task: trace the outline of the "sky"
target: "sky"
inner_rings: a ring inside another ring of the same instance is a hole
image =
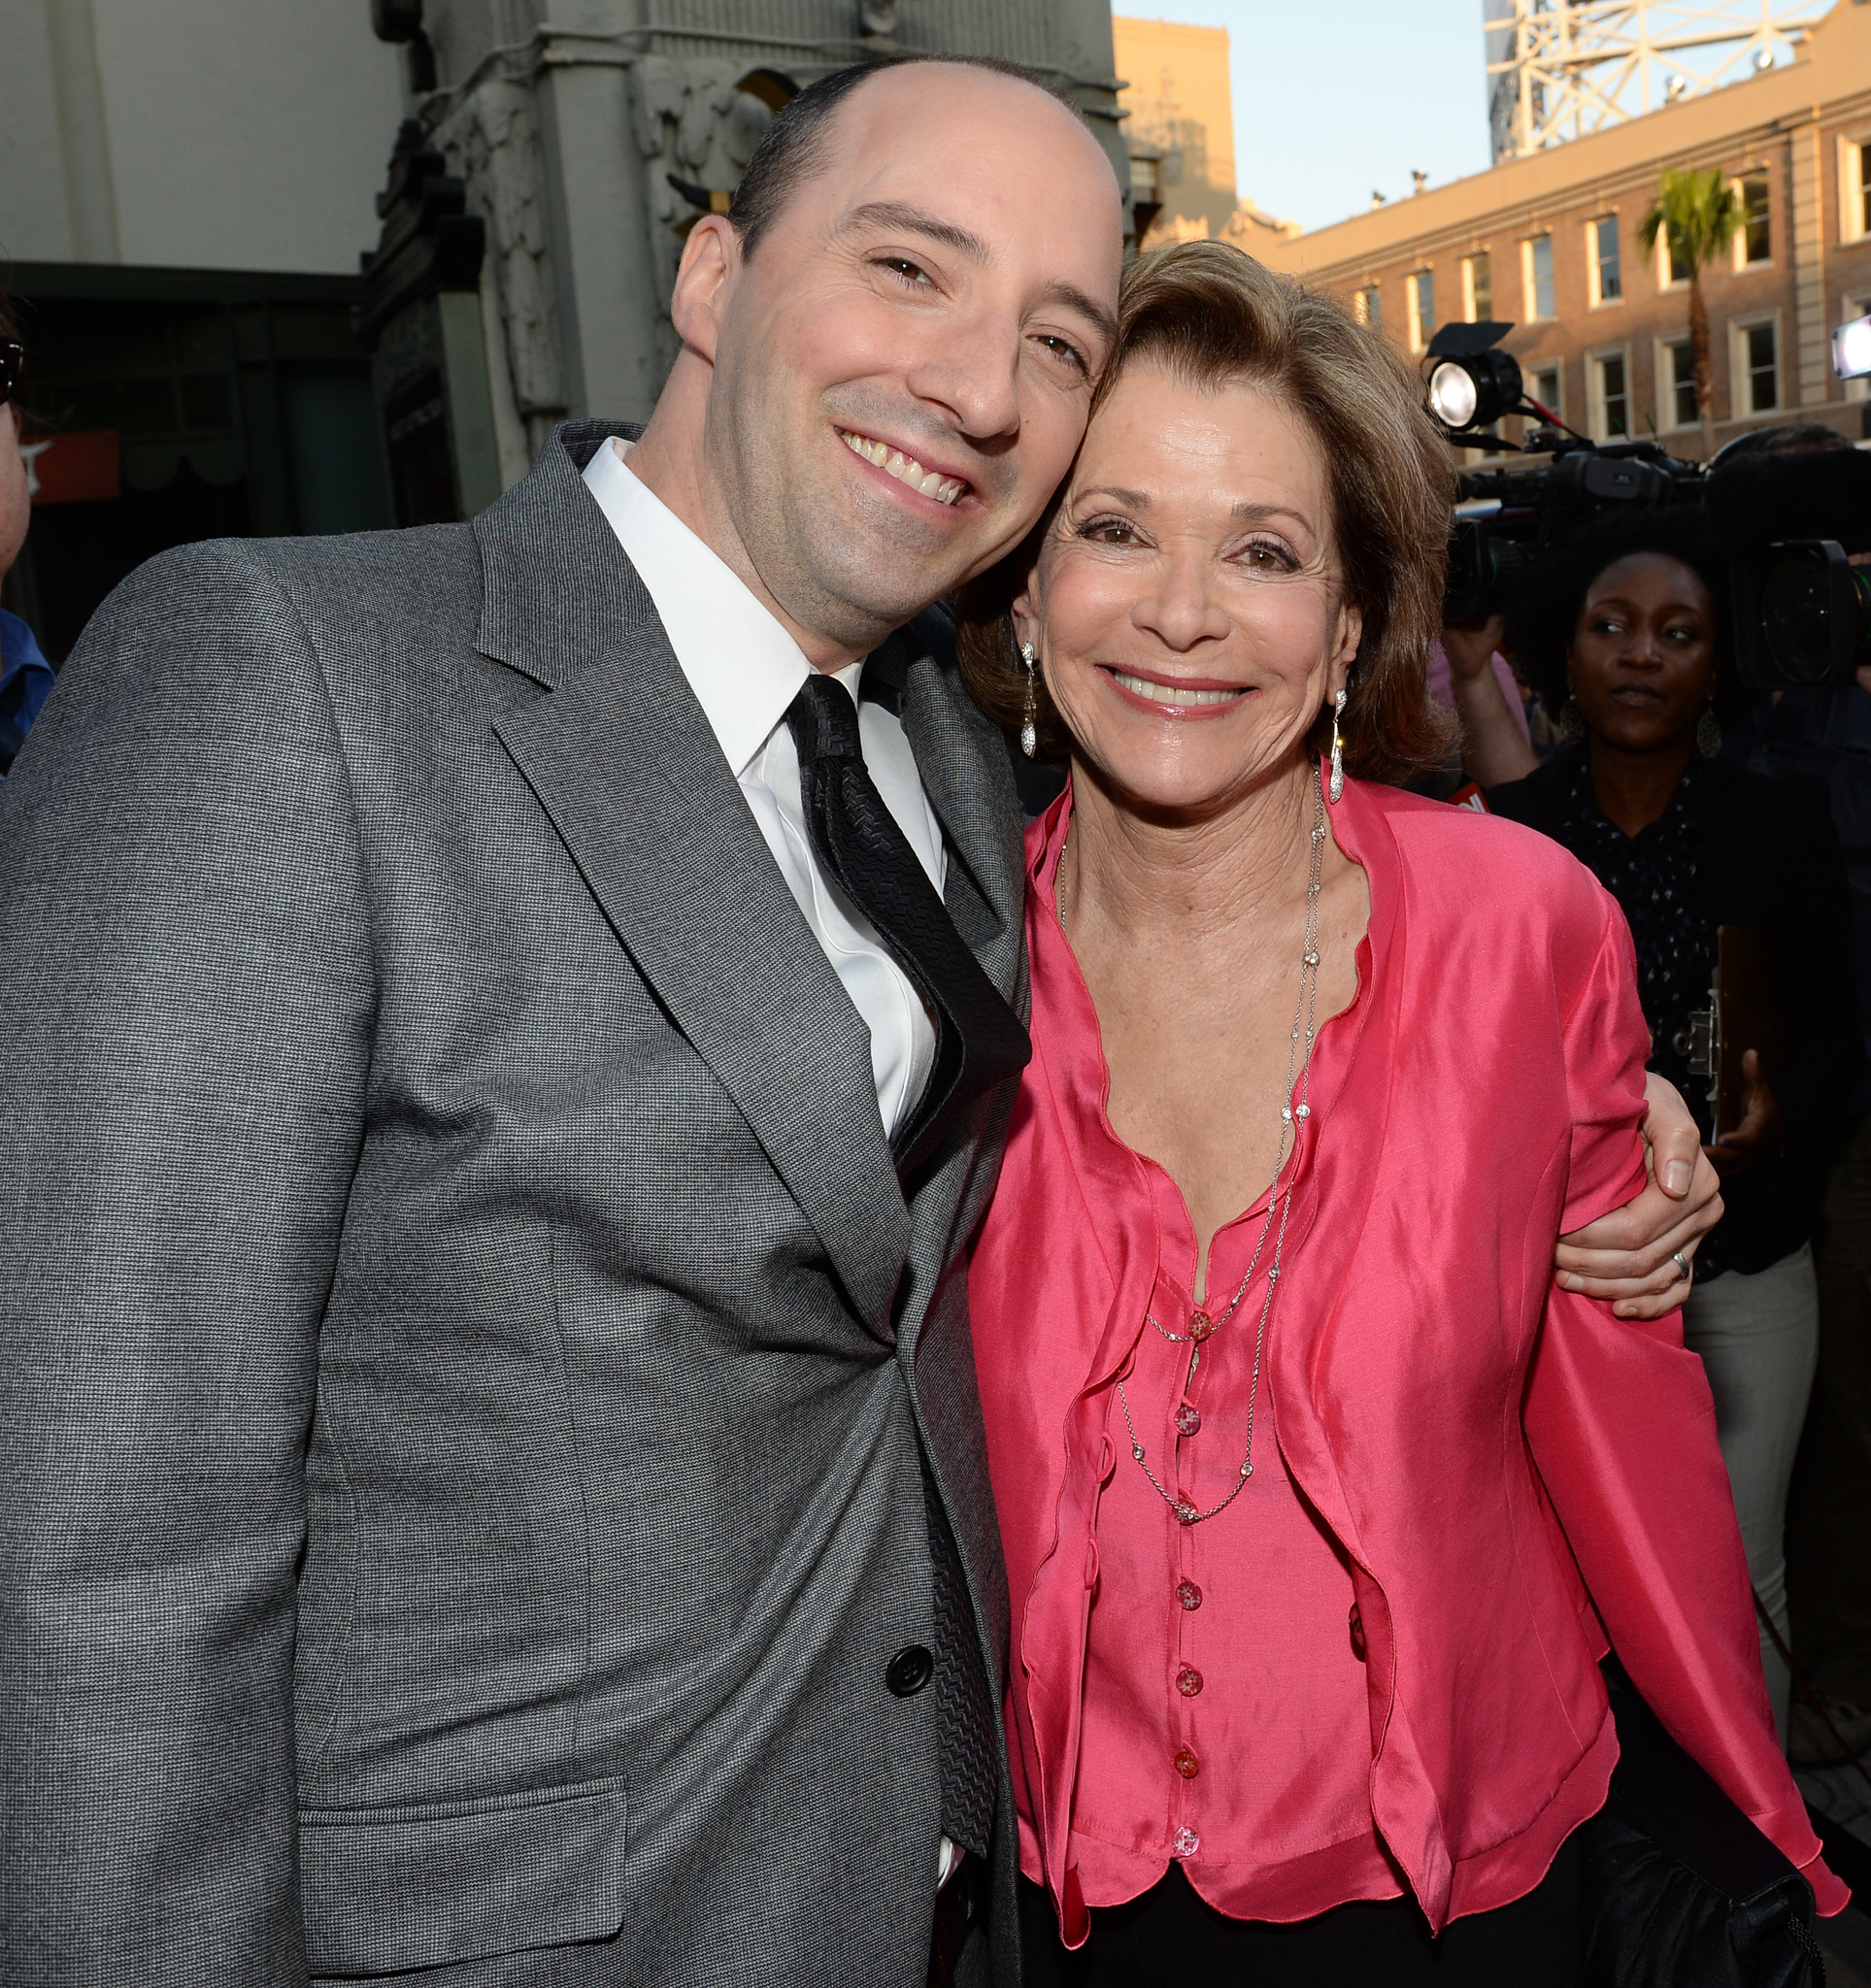
[[[1373,188],[1394,200],[1410,195],[1412,168],[1427,170],[1433,185],[1487,168],[1489,158],[1483,24],[1484,0],[1119,0],[1117,13],[1225,28],[1229,31],[1238,194],[1273,214],[1316,228],[1368,209]]]

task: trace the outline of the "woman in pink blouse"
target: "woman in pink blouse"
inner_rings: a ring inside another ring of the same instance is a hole
[[[1613,901],[1558,847],[1511,824],[1405,795],[1392,784],[1441,752],[1421,672],[1438,614],[1450,494],[1446,459],[1400,363],[1343,313],[1216,243],[1147,257],[1126,282],[1121,343],[1073,478],[995,613],[990,589],[962,630],[975,693],[1072,766],[1069,789],[1028,834],[1033,1056],[1017,1100],[1003,1176],[969,1275],[976,1352],[1014,1612],[1008,1716],[1032,1982],[1551,1983],[1579,1979],[1576,1829],[1602,1805],[1617,1747],[1598,1662],[1610,1643],[1672,1734],[1811,1878],[1822,1911],[1843,1904],[1774,1740],[1740,1542],[1700,1362],[1683,1350],[1679,1313],[1647,1323],[1551,1283],[1554,1240],[1627,1200],[1641,1180],[1645,1035],[1626,927]]]

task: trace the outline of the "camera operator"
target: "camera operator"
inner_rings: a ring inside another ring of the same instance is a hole
[[[1786,1633],[1785,1506],[1815,1368],[1820,1320],[1810,1238],[1823,1186],[1818,1149],[1859,1073],[1861,1054],[1845,919],[1846,878],[1821,793],[1805,781],[1775,781],[1720,758],[1722,712],[1741,704],[1729,661],[1729,589],[1725,558],[1699,508],[1610,513],[1549,551],[1514,604],[1507,630],[1514,651],[1572,743],[1526,779],[1487,793],[1489,811],[1525,822],[1567,845],[1620,901],[1635,941],[1642,1005],[1654,1045],[1649,1066],[1673,1080],[1695,1108],[1704,1088],[1688,1068],[1692,1012],[1709,1009],[1721,926],[1764,934],[1786,997],[1786,1059],[1770,1079],[1755,1049],[1747,1051],[1745,1108],[1740,1126],[1719,1138],[1704,1124],[1727,1210],[1697,1255],[1695,1287],[1685,1307],[1685,1339],[1705,1360],[1754,1585],[1783,1637]],[[1762,1661],[1784,1740],[1791,1675],[1764,1632]]]
[[[1867,1033],[1867,1068],[1844,1107],[1852,1120],[1835,1140],[1816,1245],[1820,1314],[1819,1362],[1813,1401],[1787,1517],[1788,1586],[1800,1663],[1848,1746],[1861,1754],[1871,1745],[1871,668],[1858,668],[1855,686],[1759,695],[1729,738],[1724,751],[1758,774],[1806,777],[1823,783],[1849,873],[1859,1015]],[[1831,457],[1800,466],[1801,490],[1818,483],[1811,518],[1788,520],[1787,535],[1846,536],[1862,500],[1840,503],[1815,469],[1846,471],[1853,444],[1830,427],[1805,423],[1754,431],[1721,451],[1717,471],[1766,456]],[[1809,1706],[1794,1702],[1790,1751],[1796,1761],[1817,1765],[1840,1761],[1840,1746]],[[1871,564],[1871,554],[1858,552],[1854,565]]]
[[[24,543],[30,516],[27,472],[19,442],[17,392],[23,355],[4,296],[0,296],[0,579],[11,569]],[[0,779],[4,776],[51,686],[54,679],[25,621],[0,609]]]
[[[1516,680],[1500,651],[1505,618],[1498,614],[1477,621],[1450,622],[1443,627],[1440,646],[1446,664],[1446,696],[1432,653],[1429,671],[1430,695],[1454,709],[1461,723],[1462,764],[1469,778],[1485,788],[1526,778],[1540,763],[1531,744],[1529,726]]]

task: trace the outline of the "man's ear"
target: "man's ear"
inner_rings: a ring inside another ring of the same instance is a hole
[[[684,248],[671,299],[671,320],[685,346],[713,364],[718,342],[724,293],[740,268],[741,252],[739,233],[724,215],[708,215],[700,216],[690,229]]]

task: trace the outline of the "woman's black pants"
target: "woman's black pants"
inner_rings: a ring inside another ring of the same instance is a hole
[[[1288,1924],[1232,1920],[1201,1900],[1177,1864],[1150,1892],[1120,1906],[1092,1909],[1089,1939],[1074,1954],[1061,1947],[1051,1901],[1042,1888],[1020,1879],[1023,1988],[1579,1988],[1582,1939],[1577,1842],[1568,1839],[1538,1888],[1511,1905],[1454,1921],[1435,1939],[1413,1898],[1351,1902],[1309,1920]]]

